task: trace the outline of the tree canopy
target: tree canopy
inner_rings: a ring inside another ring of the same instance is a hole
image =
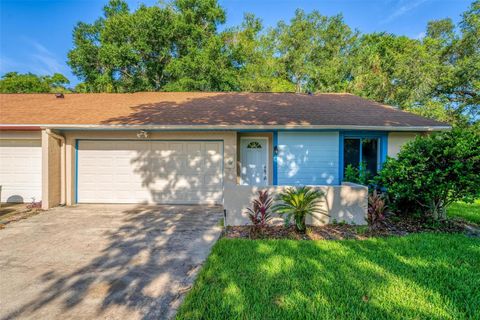
[[[58,73],[53,74],[53,76],[38,76],[31,73],[21,74],[14,72],[9,72],[2,76],[0,83],[0,93],[38,93],[61,92],[67,92],[69,91],[65,86],[71,82],[63,75]]]
[[[147,7],[143,4],[134,12],[130,11],[127,4],[121,0],[112,0],[104,8],[103,16],[91,24],[79,23],[73,31],[74,47],[68,54],[69,63],[75,74],[85,81],[86,91],[124,92],[165,90],[170,91],[208,90],[215,91],[238,90],[234,83],[235,74],[232,61],[227,54],[222,34],[217,31],[217,26],[225,21],[225,13],[215,0],[176,0],[165,5]]]

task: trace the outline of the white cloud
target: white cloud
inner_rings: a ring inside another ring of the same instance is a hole
[[[76,83],[75,77],[71,73],[65,62],[46,46],[36,40],[23,36],[19,36],[16,52],[12,53],[0,52],[0,77],[8,72],[13,72],[26,73],[30,72],[39,75],[51,75],[54,73],[60,73],[70,78],[74,79],[72,83]]]
[[[389,15],[384,19],[380,21],[382,24],[390,22],[409,12],[413,10],[424,3],[428,1],[429,0],[412,0],[410,1],[400,1],[398,4],[397,8]]]
[[[35,40],[28,38],[24,38],[25,42],[34,49],[29,53],[29,57],[31,61],[30,65],[33,72],[37,74],[41,74],[43,75],[57,73],[61,73],[65,71],[65,66],[60,63],[59,60],[54,53],[49,50],[49,49],[39,42]]]

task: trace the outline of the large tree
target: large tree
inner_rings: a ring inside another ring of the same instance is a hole
[[[225,13],[215,0],[177,0],[168,4],[149,7],[142,5],[132,13],[123,0],[111,0],[104,10],[104,15],[92,24],[80,23],[74,28],[74,48],[68,53],[69,61],[74,73],[84,81],[88,91],[124,92],[129,91],[178,90],[234,90],[232,73],[229,58],[222,53],[224,45],[216,27],[225,20]]]
[[[480,89],[480,1],[476,0],[462,16],[458,26],[454,25],[451,19],[434,20],[428,23],[425,37],[421,40],[384,33],[364,34],[355,49],[351,59],[351,79],[348,87],[350,92],[381,102],[394,105],[419,114],[456,124],[479,120]]]
[[[236,70],[238,87],[242,91],[265,92],[277,92],[294,91],[295,87],[293,83],[287,79],[284,66],[274,54],[275,50],[272,39],[266,34],[261,21],[252,14],[245,14],[243,22],[240,26],[231,28],[223,32],[223,36],[230,57]]]
[[[81,22],[74,28],[74,48],[68,53],[69,63],[74,73],[84,81],[86,91],[120,92],[124,91],[159,90],[166,82],[165,67],[171,58],[174,17],[174,11],[169,7],[161,8],[156,6],[152,7],[140,6],[138,10],[131,13],[126,3],[121,0],[112,0],[104,8],[104,16],[100,18],[91,24]]]
[[[384,33],[365,34],[361,39],[353,54],[351,61],[351,80],[349,84],[349,91],[373,100],[404,108],[413,106],[422,101],[431,90],[435,81],[433,74],[435,65],[430,62],[430,57],[427,51],[420,41],[401,36]]]
[[[357,35],[345,24],[341,15],[331,17],[323,16],[317,10],[307,14],[302,10],[296,10],[294,17],[288,23],[281,21],[270,33],[270,37],[274,43],[275,50],[274,55],[279,59],[285,70],[287,79],[294,84],[296,92],[317,91],[344,91],[348,80],[349,56]]]
[[[480,104],[480,1],[475,1],[463,15],[457,29],[449,18],[430,22],[427,29],[427,36],[423,42],[428,49],[432,60],[436,59],[437,71],[435,75],[437,81],[430,95],[431,99],[443,107],[445,113],[454,121],[465,119],[478,119]]]

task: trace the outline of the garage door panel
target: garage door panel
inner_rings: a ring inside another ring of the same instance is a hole
[[[186,156],[177,155],[169,157],[169,160],[160,159],[160,161],[159,161],[161,165],[168,169],[175,170],[181,170],[186,168],[187,166],[187,160]]]
[[[212,169],[210,168],[218,169],[220,166],[220,169],[222,164],[223,158],[222,159],[221,155],[213,154],[211,155],[207,155],[204,163],[205,167],[205,169]]]
[[[0,142],[0,184],[2,187],[1,201],[18,202],[29,202],[33,200],[37,201],[41,200],[41,147],[41,141],[37,139],[30,140],[16,139],[7,140],[3,138]]]
[[[204,162],[202,157],[189,157],[187,160],[186,164],[186,168],[187,170],[191,170],[195,172],[201,171],[204,167]]]
[[[212,151],[216,153],[221,153],[222,144],[220,144],[217,142],[205,142],[205,149],[207,152],[208,154],[211,150]]]
[[[223,142],[187,141],[90,141],[84,146],[84,141],[80,141],[78,153],[78,202],[120,203],[220,203],[223,196],[223,182],[222,178],[223,158]],[[100,165],[96,164],[98,158]],[[86,188],[90,189],[87,193]]]
[[[185,143],[183,142],[170,142],[166,145],[168,145],[166,149],[172,154],[170,155],[181,155],[185,154],[185,149],[184,151]]]
[[[221,177],[218,176],[220,175],[205,175],[204,178],[204,184],[208,186],[212,186],[217,187],[222,185],[222,181]]]

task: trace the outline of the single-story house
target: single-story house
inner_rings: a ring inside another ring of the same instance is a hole
[[[239,213],[257,189],[301,185],[320,186],[332,194],[327,200],[335,203],[341,212],[334,215],[353,221],[363,221],[351,216],[353,211],[343,210],[353,201],[344,196],[355,194],[355,186],[342,184],[345,167],[349,164],[356,166],[363,161],[372,173],[378,171],[388,156],[395,157],[402,145],[419,134],[450,129],[448,125],[349,94],[237,93],[159,93],[150,92],[117,94],[0,94],[0,169],[1,201],[21,202],[40,201],[45,209],[62,204],[96,203],[197,204],[220,204]],[[232,217],[228,223],[237,224],[243,221]],[[362,206],[365,211],[365,194],[362,190]]]

